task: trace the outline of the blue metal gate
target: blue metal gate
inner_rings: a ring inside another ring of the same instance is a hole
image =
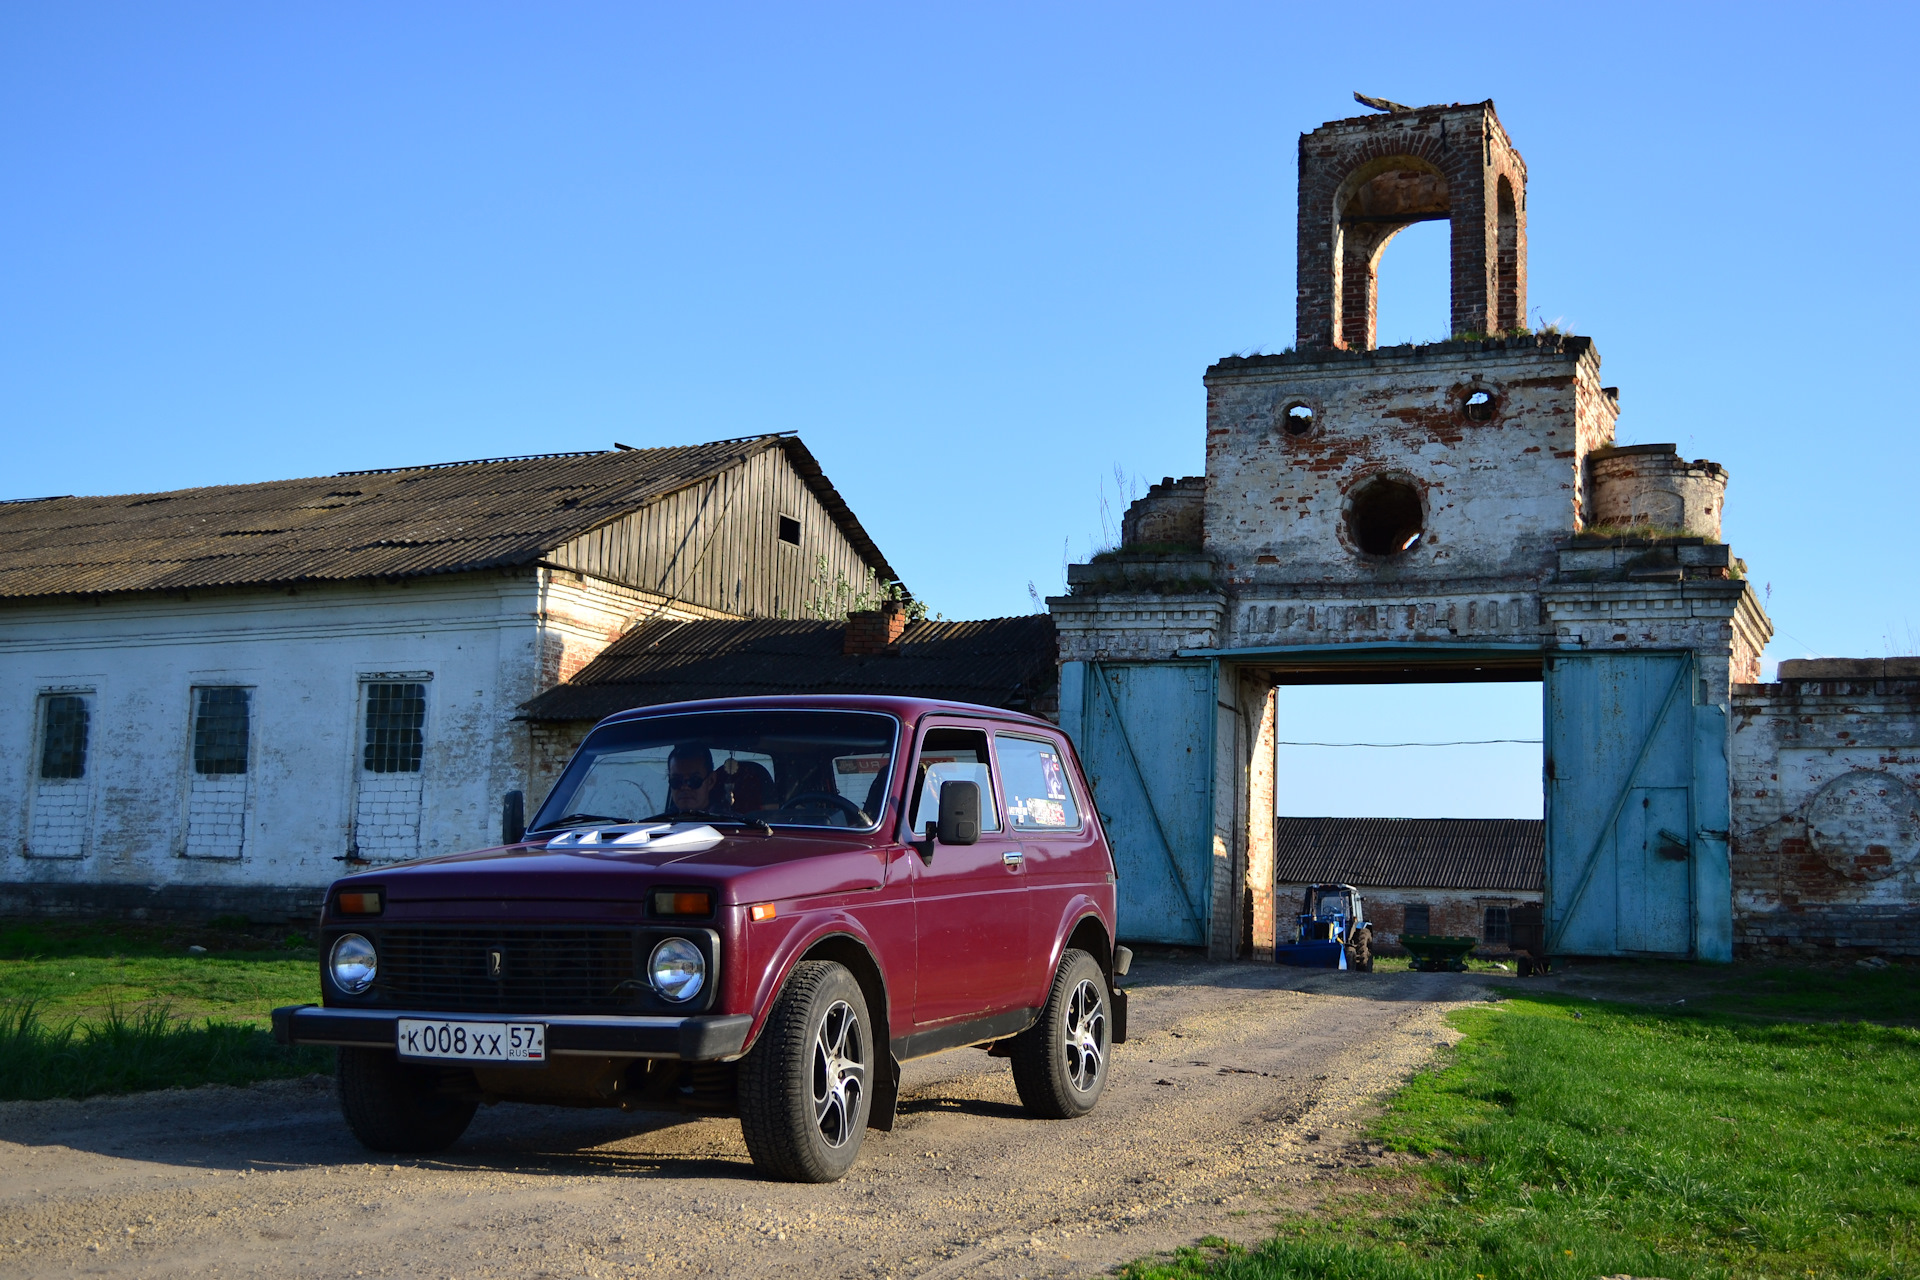
[[[1072,679],[1062,679],[1063,708],[1078,684],[1080,717],[1075,737],[1118,867],[1118,932],[1123,940],[1205,946],[1211,889],[1214,676],[1210,663],[1156,662],[1138,664],[1089,663]]]
[[[1694,659],[1690,653],[1556,653],[1546,665],[1546,906],[1548,950],[1559,954],[1656,954],[1730,958],[1730,884],[1726,876],[1725,720],[1721,708],[1696,703]]]

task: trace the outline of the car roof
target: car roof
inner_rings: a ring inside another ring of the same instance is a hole
[[[1046,719],[1016,711],[969,703],[902,696],[825,694],[794,694],[712,699],[652,705],[621,712],[604,719],[601,724],[623,723],[665,715],[693,712],[756,710],[832,710],[878,712],[894,715],[909,725],[928,715],[939,714],[991,720],[1058,731],[1058,726]]]

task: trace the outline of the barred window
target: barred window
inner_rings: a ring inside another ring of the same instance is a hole
[[[1490,906],[1485,908],[1482,940],[1486,945],[1507,945],[1510,939],[1509,912],[1506,906]]]
[[[249,744],[250,690],[242,687],[203,687],[195,690],[195,714],[193,736],[193,761],[195,772],[205,775],[233,775],[246,773]]]
[[[78,779],[84,777],[88,742],[89,710],[86,698],[72,695],[48,696],[43,701],[43,735],[40,776],[45,779]]]
[[[1427,904],[1407,905],[1405,911],[1405,920],[1402,933],[1417,936],[1429,936],[1431,931],[1430,908]]]
[[[366,687],[366,730],[364,752],[364,770],[376,773],[415,773],[421,770],[424,743],[425,687],[423,683],[406,682],[402,683],[369,683]]]

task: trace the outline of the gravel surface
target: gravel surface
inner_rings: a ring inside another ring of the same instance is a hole
[[[0,1275],[438,1276],[588,1276],[648,1274],[971,1277],[1087,1275],[1213,1234],[1249,1243],[1265,1236],[1273,1209],[1317,1199],[1315,1184],[1375,1158],[1348,1126],[1451,1036],[1442,1014],[1489,991],[1480,975],[1344,973],[1143,958],[1129,980],[1133,1039],[1118,1049],[1105,1099],[1081,1121],[1030,1121],[1018,1107],[1007,1062],[966,1049],[907,1064],[900,1122],[891,1134],[869,1132],[862,1158],[842,1183],[806,1187],[758,1180],[733,1120],[505,1105],[483,1110],[461,1142],[438,1158],[372,1162],[344,1129],[327,1079],[171,1091],[82,1102],[0,1103]]]

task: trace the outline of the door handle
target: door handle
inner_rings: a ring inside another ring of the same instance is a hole
[[[1003,863],[1011,869],[1019,869],[1023,864],[1023,852],[1017,849],[1007,851],[1002,854]]]

